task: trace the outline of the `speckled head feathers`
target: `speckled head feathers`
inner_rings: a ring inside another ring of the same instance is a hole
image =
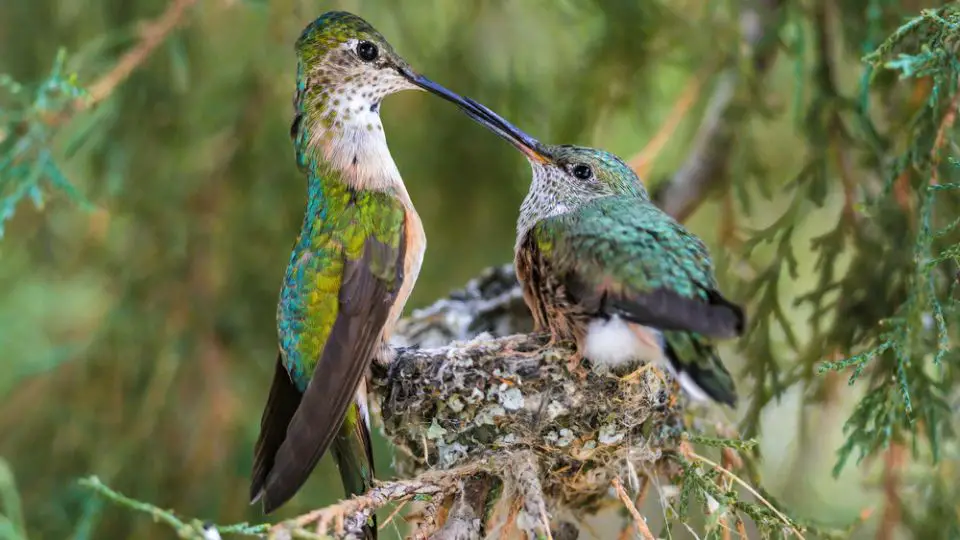
[[[377,58],[367,64],[382,68],[388,65],[395,67],[409,67],[396,53],[384,36],[365,20],[351,13],[338,11],[332,11],[323,14],[308,25],[302,32],[296,43],[296,51],[302,62],[309,67],[317,67],[327,59],[328,54],[349,44],[365,41],[377,46]],[[337,63],[340,67],[346,67],[346,64],[364,65],[365,63],[359,55],[355,55],[351,58],[342,54]]]
[[[318,157],[357,178],[360,185],[373,177],[398,176],[386,146],[379,115],[380,103],[386,96],[403,90],[422,89],[462,106],[463,98],[417,73],[394,50],[384,37],[368,23],[356,15],[338,11],[323,14],[305,28],[296,43],[298,61],[296,94],[294,100],[295,117],[291,129],[301,167],[305,167],[311,158]]]
[[[609,152],[599,149],[570,145],[547,145],[530,136],[487,107],[466,97],[461,108],[473,119],[510,143],[527,157],[533,168],[535,178],[530,191],[545,190],[558,194],[566,194],[562,198],[568,201],[579,199],[584,201],[603,196],[614,195],[634,196],[649,199],[647,192],[636,173],[619,157]]]
[[[531,159],[535,175],[540,174],[548,176],[576,191],[592,194],[596,196],[613,195],[627,195],[648,198],[646,190],[635,171],[619,157],[605,150],[571,145],[543,145],[539,151],[546,161]]]

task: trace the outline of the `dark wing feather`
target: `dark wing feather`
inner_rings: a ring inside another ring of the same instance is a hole
[[[609,289],[599,288],[575,274],[569,274],[565,284],[571,294],[591,312],[618,315],[629,321],[663,330],[690,331],[717,338],[730,338],[740,336],[744,329],[745,319],[742,309],[725,298],[715,290],[704,289],[705,298],[691,298],[682,296],[664,287],[642,292],[628,286]]]
[[[273,466],[276,454],[286,436],[287,428],[301,401],[301,394],[297,389],[283,365],[279,352],[273,380],[262,416],[260,432],[254,451],[254,460],[250,495],[252,504],[257,502],[265,483],[269,472]]]
[[[620,316],[632,322],[665,330],[689,331],[716,338],[736,337],[743,333],[745,318],[742,309],[722,296],[718,290],[708,252],[700,240],[667,215],[648,202],[632,197],[608,197],[590,202],[576,212],[544,220],[535,229],[537,246],[561,276],[568,293],[581,306],[589,312]]]
[[[274,466],[268,475],[263,496],[264,511],[268,513],[289,500],[301,487],[338,432],[347,410],[353,401],[356,389],[369,365],[373,351],[402,281],[405,240],[402,230],[397,249],[371,238],[366,239],[362,256],[355,260],[346,259],[339,297],[340,309],[313,376],[289,425],[286,438],[277,453]],[[384,281],[386,270],[391,270],[390,282]]]

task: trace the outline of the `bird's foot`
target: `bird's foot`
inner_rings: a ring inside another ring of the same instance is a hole
[[[658,378],[664,387],[668,386],[668,384],[665,376],[660,369],[656,366],[654,362],[646,362],[646,363],[634,371],[622,377],[620,381],[629,382],[640,380],[645,372],[652,370],[654,375]]]
[[[582,365],[583,355],[578,349],[569,358],[567,362],[567,367],[569,372],[581,380],[585,380],[588,376],[589,370]]]
[[[534,358],[542,355],[544,351],[556,347],[560,341],[556,337],[551,336],[547,343],[541,346],[537,346],[532,350],[527,350],[523,351],[517,350],[510,346],[505,347],[504,352],[507,355],[519,358]]]

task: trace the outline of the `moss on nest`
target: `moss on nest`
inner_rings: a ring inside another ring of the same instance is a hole
[[[512,454],[530,449],[537,458],[544,493],[550,501],[586,512],[596,510],[615,476],[632,476],[629,470],[656,464],[663,450],[677,448],[683,420],[670,390],[653,369],[634,376],[589,372],[584,380],[568,371],[567,360],[572,351],[564,346],[545,348],[545,337],[519,335],[496,339],[486,336],[446,347],[426,349],[402,348],[388,369],[375,370],[373,385],[379,395],[385,433],[404,455],[397,463],[398,473],[406,477],[430,469],[447,469],[480,459],[506,463]]]

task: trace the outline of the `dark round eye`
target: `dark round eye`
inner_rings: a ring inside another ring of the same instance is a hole
[[[573,167],[572,171],[574,176],[579,179],[584,180],[591,178],[593,173],[591,169],[588,165],[582,164],[578,164]]]
[[[367,62],[371,62],[377,59],[379,52],[376,45],[368,41],[361,41],[357,46],[357,55],[363,60]]]

